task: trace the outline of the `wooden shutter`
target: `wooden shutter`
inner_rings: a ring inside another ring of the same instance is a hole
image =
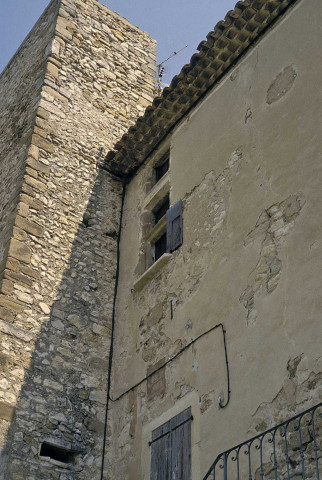
[[[170,253],[177,249],[181,245],[183,241],[182,234],[182,200],[180,200],[171,207],[170,207],[166,214],[167,224],[167,252]]]
[[[168,422],[152,432],[151,459],[151,473],[150,480],[171,480],[171,441],[170,422]]]
[[[150,480],[191,480],[191,423],[192,417],[190,408],[189,408],[152,432],[151,453],[151,473]]]

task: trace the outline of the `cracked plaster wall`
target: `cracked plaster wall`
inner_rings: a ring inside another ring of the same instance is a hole
[[[319,401],[320,395],[319,383],[304,380],[321,371],[318,335],[320,329],[322,234],[321,161],[322,153],[320,148],[322,99],[316,89],[322,72],[319,64],[311,62],[318,56],[321,34],[322,4],[316,0],[298,3],[245,57],[177,128],[159,149],[161,156],[168,146],[170,150],[170,204],[183,200],[183,244],[166,264],[137,292],[133,286],[139,275],[140,254],[142,247],[147,186],[150,188],[153,163],[158,160],[158,152],[153,154],[127,187],[121,245],[120,283],[118,293],[113,391],[114,397],[129,388],[198,335],[221,321],[226,327],[232,392],[230,404],[223,411],[218,408],[218,397],[227,398],[227,384],[222,341],[217,331],[211,333],[151,379],[111,406],[115,438],[121,438],[111,447],[110,460],[120,479],[149,477],[149,450],[147,446],[152,430],[188,406],[192,406],[194,418],[192,432],[193,479],[202,478],[217,454],[250,436],[254,418],[258,418],[258,425],[271,426],[279,420]],[[278,407],[275,399],[289,381],[288,362],[302,354],[302,380],[286,394],[280,394]],[[308,401],[303,402],[299,393],[302,388]],[[268,413],[279,409],[281,416]],[[263,404],[265,412],[257,409]]]

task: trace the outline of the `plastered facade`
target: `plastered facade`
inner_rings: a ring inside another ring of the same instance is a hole
[[[16,148],[1,158],[5,178],[1,184],[1,206],[5,211],[6,226],[0,242],[5,246],[2,254],[3,276],[0,298],[0,444],[2,448],[0,478],[7,480],[66,480],[96,478],[100,477],[105,422],[106,383],[116,263],[116,246],[120,215],[122,186],[119,181],[96,165],[105,154],[151,102],[154,94],[155,42],[145,33],[95,0],[53,0],[48,9],[2,75],[1,90],[10,93],[3,108],[9,126],[1,132],[8,152],[14,137],[23,135]],[[77,456],[76,461],[65,463],[51,459],[49,455],[41,455],[43,442],[56,447],[63,447]],[[2,192],[10,192],[10,198],[4,197]],[[20,94],[26,101],[26,105],[21,101]]]
[[[192,480],[203,477],[217,454],[292,415],[321,401],[320,297],[321,281],[321,148],[321,95],[316,89],[322,73],[318,59],[320,50],[322,6],[318,0],[308,2],[300,1],[268,32],[173,131],[138,171],[126,189],[122,229],[120,275],[117,305],[112,397],[116,398],[134,385],[133,390],[110,406],[113,423],[113,442],[110,453],[114,476],[120,479],[150,479],[150,439],[153,430],[190,405],[194,412],[192,431]],[[152,229],[151,214],[152,197],[165,194],[169,189],[171,205],[181,199],[183,203],[183,245],[144,274],[149,262],[146,244],[147,230]],[[227,401],[227,378],[222,336],[219,329],[202,338],[147,381],[135,386],[142,379],[165,362],[189,342],[218,323],[223,323],[226,330],[232,395],[226,409],[218,408],[219,399]],[[170,150],[170,169],[160,184],[153,185],[153,168],[166,150]]]

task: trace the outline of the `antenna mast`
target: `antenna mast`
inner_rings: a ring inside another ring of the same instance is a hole
[[[162,91],[162,86],[169,86],[161,81],[165,72],[165,68],[163,66],[166,62],[178,54],[186,48],[189,46],[187,45],[178,50],[179,51],[174,51],[170,56],[159,64],[157,66],[158,71],[157,88],[157,94],[160,95]]]

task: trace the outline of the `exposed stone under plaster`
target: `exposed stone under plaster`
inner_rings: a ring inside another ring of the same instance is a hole
[[[247,325],[250,326],[256,322],[257,314],[255,306],[255,301],[256,295],[263,295],[272,293],[277,288],[282,271],[282,261],[279,253],[285,240],[285,236],[291,231],[299,214],[305,202],[301,194],[296,194],[290,196],[282,202],[273,205],[267,209],[262,213],[257,221],[254,229],[249,233],[244,242],[245,247],[259,237],[262,238],[258,263],[248,277],[248,286],[241,296],[240,300],[247,310]]]

